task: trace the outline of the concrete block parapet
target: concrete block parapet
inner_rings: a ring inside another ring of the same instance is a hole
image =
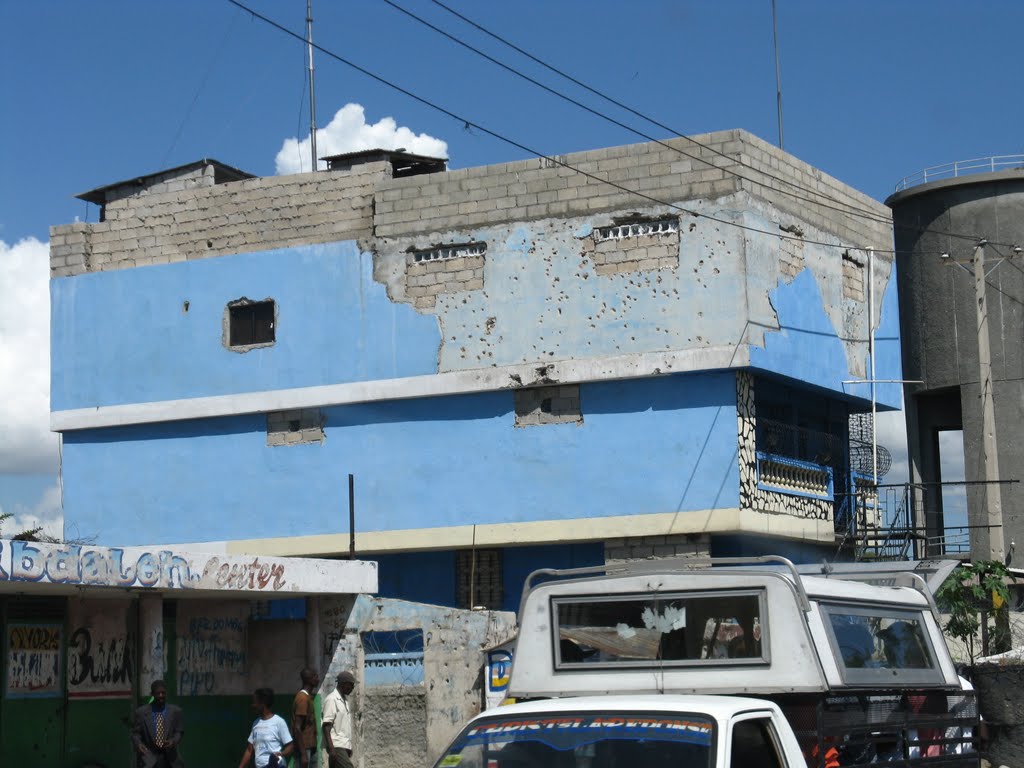
[[[372,231],[373,190],[389,169],[385,163],[370,163],[348,171],[246,179],[219,184],[183,181],[149,186],[145,194],[106,203],[104,220],[96,223],[77,223],[51,227],[51,275],[58,278],[89,272],[166,263],[253,251],[365,237]]]
[[[277,177],[217,179],[211,167],[173,170],[147,178],[144,190],[125,182],[107,191],[102,222],[54,227],[51,232],[52,275],[56,276],[177,261],[365,237],[369,244],[439,232],[462,232],[501,224],[557,218],[583,218],[659,207],[681,217],[707,203],[743,193],[761,202],[780,227],[799,223],[853,247],[888,250],[893,236],[888,208],[743,130],[730,130],[686,138],[614,147],[557,156],[395,178],[389,161],[368,162],[348,169]],[[674,252],[649,243],[647,254],[631,260],[613,256],[598,266],[600,275],[630,271],[634,261],[648,268],[673,268]],[[790,259],[789,269],[796,270],[800,260]],[[410,297],[426,305],[427,295]]]
[[[400,238],[420,232],[475,228],[510,221],[582,216],[660,204],[685,210],[687,201],[719,199],[743,190],[783,214],[797,219],[850,245],[887,250],[892,242],[891,218],[887,207],[743,130],[732,130],[656,143],[637,144],[434,174],[385,180],[377,194],[373,232],[382,238]],[[394,201],[415,200],[411,207],[397,206]]]

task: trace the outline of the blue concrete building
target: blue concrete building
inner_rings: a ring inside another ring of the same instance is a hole
[[[226,553],[346,556],[350,546],[348,476],[354,479],[356,554],[379,561],[381,594],[441,604],[515,608],[524,576],[535,568],[581,566],[634,557],[779,552],[806,559],[834,554],[851,515],[848,493],[866,479],[851,453],[847,421],[871,408],[869,336],[874,335],[875,379],[901,379],[898,321],[889,209],[747,133],[729,132],[453,171],[440,160],[381,150],[332,158],[330,171],[259,179],[209,159],[82,194],[100,208],[99,221],[52,228],[52,427],[62,434],[66,518],[79,532],[111,545],[187,543]],[[900,407],[900,385],[879,384],[874,394],[879,408]]]

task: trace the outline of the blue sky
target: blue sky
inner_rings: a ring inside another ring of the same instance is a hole
[[[272,174],[285,139],[306,135],[309,122],[304,47],[223,0],[64,2],[5,2],[0,5],[0,257],[9,259],[26,237],[45,242],[49,226],[97,216],[73,195],[115,181],[209,156],[259,175]],[[974,157],[1024,152],[1024,105],[1020,82],[1020,33],[1024,26],[1024,4],[1016,0],[778,0],[786,150],[878,199],[885,199],[899,178],[928,166]],[[447,4],[554,65],[684,134],[740,127],[774,142],[778,137],[770,0],[566,1],[475,2],[452,0]],[[568,105],[465,51],[379,0],[313,0],[317,43],[468,119],[548,154],[642,141],[641,137]],[[368,124],[391,116],[399,126],[444,140],[454,168],[519,159],[528,154],[454,121],[318,53],[316,59],[318,123],[324,127],[345,104],[361,104]],[[583,93],[457,20],[429,0],[395,0],[444,29],[658,139],[669,135]],[[40,461],[0,460],[0,509],[28,511],[54,490],[55,446],[42,440]],[[248,0],[252,7],[300,33],[304,29],[305,0]],[[20,366],[16,375],[0,373],[0,397],[17,417],[28,408]],[[18,272],[0,267],[0,300],[38,312],[40,303],[20,297]],[[13,332],[0,315],[0,343],[9,345]],[[17,365],[39,365],[41,352]]]

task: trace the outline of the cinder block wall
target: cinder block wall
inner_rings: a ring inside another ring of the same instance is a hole
[[[888,208],[746,132],[731,130],[693,137],[706,149],[683,137],[667,141],[674,150],[651,142],[569,154],[556,158],[573,168],[535,159],[394,179],[386,162],[370,163],[349,170],[250,179],[209,186],[206,178],[174,180],[142,194],[110,201],[105,222],[51,227],[51,270],[54,277],[344,239],[424,237],[503,222],[579,216],[610,211],[627,212],[662,202],[677,205],[692,200],[717,199],[743,190],[776,210],[852,244],[889,248],[892,231]],[[869,211],[876,220],[845,214],[854,208]],[[767,174],[789,181],[817,194],[788,187]]]
[[[106,221],[92,224],[79,223],[51,227],[51,275],[58,276],[179,261],[304,244],[363,238],[371,234],[373,192],[391,170],[385,162],[366,164],[350,171],[257,178],[211,186],[192,187],[171,191],[156,191],[108,204]]]
[[[628,211],[658,203],[720,198],[741,189],[780,210],[847,242],[888,247],[893,235],[889,208],[747,132],[733,130],[665,141],[668,147],[653,143],[628,145],[558,156],[573,169],[537,159],[389,180],[378,191],[374,214],[374,235],[387,238],[473,228],[507,221],[582,216],[605,211]],[[868,210],[877,222],[843,214],[853,209]]]

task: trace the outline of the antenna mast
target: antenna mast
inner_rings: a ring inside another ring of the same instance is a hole
[[[315,172],[317,168],[318,157],[316,139],[316,115],[312,34],[312,27],[313,21],[311,9],[311,0],[307,0],[307,14],[306,18],[307,28],[308,68],[309,78],[310,112],[311,164],[311,170]]]
[[[777,94],[778,130],[779,138],[779,148],[784,150],[783,129],[782,94],[780,62],[779,55],[777,25],[776,0],[771,0],[771,4],[773,27],[773,42],[776,74]]]

